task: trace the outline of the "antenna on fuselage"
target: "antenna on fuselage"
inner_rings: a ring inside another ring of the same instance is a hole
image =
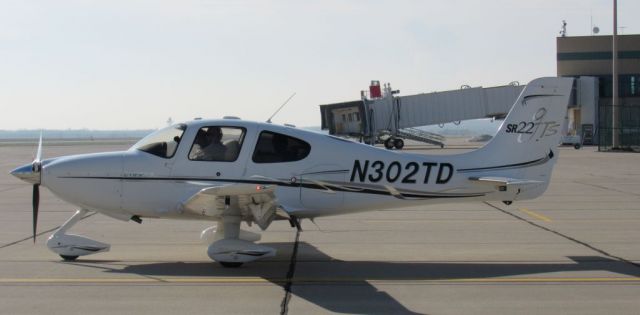
[[[271,123],[272,118],[290,101],[296,94],[295,92],[282,104],[266,122],[269,123]]]

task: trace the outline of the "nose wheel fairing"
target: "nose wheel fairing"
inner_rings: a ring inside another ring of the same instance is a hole
[[[88,211],[84,209],[78,211],[55,232],[49,237],[46,244],[49,249],[62,257],[65,261],[73,260],[79,256],[83,256],[102,252],[106,252],[110,250],[110,245],[78,235],[70,234],[66,234],[66,231],[74,225],[88,213]]]
[[[54,252],[58,254],[66,260],[70,260],[66,257],[73,257],[82,256],[109,251],[110,245],[86,238],[86,237],[71,234],[71,235],[64,234],[60,235],[53,234],[47,241],[47,247]]]

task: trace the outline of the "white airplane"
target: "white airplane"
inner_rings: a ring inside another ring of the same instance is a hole
[[[141,223],[142,218],[188,219],[216,221],[216,225],[202,231],[201,236],[209,245],[207,252],[210,258],[228,267],[275,255],[275,249],[254,243],[260,239],[259,234],[240,229],[241,223],[256,224],[265,231],[273,220],[286,219],[299,230],[300,219],[390,208],[427,205],[448,202],[502,201],[506,203],[539,197],[546,189],[557,157],[561,125],[566,114],[573,78],[536,78],[525,87],[492,140],[483,147],[469,153],[433,156],[390,151],[330,136],[289,127],[234,119],[198,120],[173,125],[150,134],[126,151],[66,156],[41,160],[42,136],[35,161],[13,170],[11,174],[33,185],[33,237],[35,241],[40,185],[45,186],[57,196],[81,209],[48,238],[47,247],[66,260],[109,250],[110,245],[66,232],[90,210],[124,221],[132,220]]]

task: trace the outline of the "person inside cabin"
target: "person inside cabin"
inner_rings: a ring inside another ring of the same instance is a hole
[[[226,148],[221,141],[223,135],[220,127],[209,127],[205,132],[204,128],[199,130],[195,140],[193,148],[189,157],[193,160],[218,161],[222,161],[225,160],[225,154]]]
[[[203,129],[199,129],[196,136],[194,140],[194,143],[189,154],[189,159],[192,160],[197,160],[201,159],[202,155],[203,155],[202,150],[206,145],[206,131]]]

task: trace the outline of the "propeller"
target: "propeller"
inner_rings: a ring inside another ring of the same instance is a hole
[[[33,218],[33,242],[35,243],[36,239],[37,221],[38,215],[40,194],[39,193],[39,188],[41,181],[42,176],[41,173],[42,164],[41,160],[42,146],[42,131],[40,135],[38,147],[36,157],[32,163],[32,172],[39,175],[37,182],[33,184],[32,200]]]
[[[39,184],[34,184],[33,187],[33,196],[32,200],[33,214],[33,241],[35,244],[36,238],[37,223],[39,204]]]

